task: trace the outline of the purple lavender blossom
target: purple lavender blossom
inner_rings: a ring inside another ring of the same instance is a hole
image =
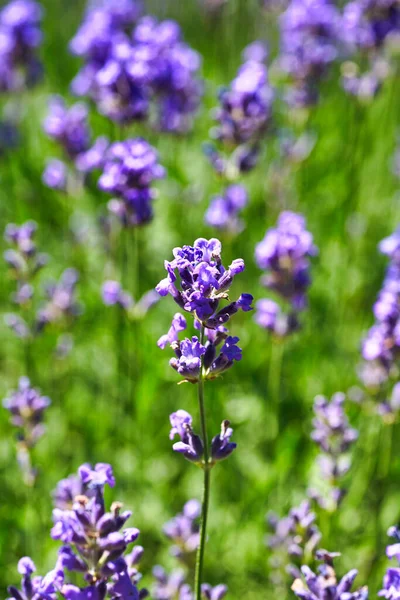
[[[78,496],[85,495],[89,496],[95,494],[95,490],[86,489],[87,487],[82,481],[82,479],[77,475],[69,475],[68,477],[59,481],[52,495],[54,507],[63,510],[72,510],[75,499]]]
[[[186,577],[183,570],[177,569],[168,574],[159,564],[153,568],[154,586],[153,584],[151,591],[151,597],[155,600],[193,600],[193,595],[190,586],[186,582]]]
[[[42,72],[42,66],[36,54],[36,50],[40,45],[43,37],[40,28],[42,13],[41,5],[31,0],[11,0],[0,12],[0,91],[17,91],[26,86],[32,86],[40,79]]]
[[[170,415],[171,430],[170,433],[170,440],[174,439],[175,435],[179,435],[181,441],[173,444],[173,450],[182,454],[188,460],[192,462],[199,463],[202,459],[204,448],[200,437],[194,434],[192,427],[192,416],[184,410],[180,409]]]
[[[48,113],[43,124],[44,130],[49,137],[57,141],[62,147],[68,157],[72,159],[89,148],[90,140],[90,131],[88,123],[88,110],[85,104],[81,103],[77,103],[70,108],[67,108],[62,97],[58,96],[50,97]]]
[[[192,313],[194,317],[208,328],[214,329],[226,323],[232,315],[240,310],[247,311],[252,309],[251,305],[252,297],[248,294],[242,294],[235,303],[233,302],[218,311],[220,300],[226,298],[230,286],[235,276],[244,270],[244,261],[240,259],[235,259],[228,269],[224,268],[221,261],[221,242],[214,238],[208,240],[200,238],[195,241],[193,246],[178,247],[173,250],[174,261],[165,261],[165,267],[169,275],[156,286],[157,291],[162,297],[170,294],[178,305],[186,311]],[[176,284],[180,279],[180,291]],[[178,271],[178,279],[175,271]]]
[[[18,572],[22,575],[21,584],[21,591],[14,586],[9,586],[7,590],[10,596],[9,600],[13,599],[16,600],[57,600],[57,593],[61,588],[64,579],[62,570],[57,568],[50,572],[44,577],[32,576],[36,569],[34,562],[28,557],[22,557],[18,563]]]
[[[66,164],[62,161],[57,159],[50,159],[47,163],[44,171],[42,177],[43,182],[47,187],[61,191],[66,191],[67,187],[67,168]]]
[[[330,598],[333,600],[366,600],[368,597],[368,587],[363,587],[352,592],[351,589],[354,581],[357,575],[357,570],[353,569],[345,575],[338,581],[335,570],[333,566],[333,559],[337,554],[324,551],[317,552],[317,559],[324,561],[318,568],[318,574],[314,573],[308,566],[303,566],[301,569],[304,580],[298,577],[292,585],[292,589],[297,596],[303,600],[322,600],[326,598],[327,589],[329,589]]]
[[[201,589],[203,598],[206,600],[222,600],[226,595],[228,591],[227,586],[223,584],[219,584],[214,587],[208,584],[202,584]]]
[[[170,550],[171,554],[185,564],[189,566],[194,566],[194,558],[199,542],[199,519],[201,512],[201,504],[197,499],[191,499],[184,506],[182,512],[177,515],[163,526],[163,532],[173,543]]]
[[[230,441],[233,431],[228,420],[224,420],[221,425],[221,431],[218,435],[213,438],[211,446],[211,457],[214,462],[223,460],[229,456],[234,450],[237,446],[237,444]]]
[[[17,440],[17,458],[24,480],[27,485],[33,485],[36,475],[36,473],[32,466],[30,453],[32,449],[45,432],[44,418],[44,414],[51,402],[49,398],[40,395],[39,391],[31,387],[29,379],[25,377],[21,377],[19,381],[19,385],[17,390],[3,400],[3,406],[10,412],[12,425],[16,427],[18,431]]]
[[[400,305],[399,301],[400,291],[400,238],[399,231],[396,232],[381,242],[379,246],[380,251],[390,257],[390,261],[380,293],[374,307],[375,324],[371,327],[362,345],[362,355],[367,362],[377,363],[382,366],[386,373],[386,378],[388,377],[397,357],[400,345]]]
[[[313,430],[310,438],[317,443],[321,452],[317,460],[319,464],[321,477],[327,481],[331,487],[330,493],[332,509],[336,508],[344,494],[344,490],[339,486],[340,480],[348,471],[351,465],[351,460],[349,456],[349,450],[358,437],[358,431],[350,427],[347,417],[344,410],[345,394],[338,392],[330,400],[320,395],[315,398],[314,405],[315,418],[313,420]],[[329,509],[329,502],[323,498],[319,498],[321,504]]]
[[[311,233],[305,229],[305,220],[303,216],[289,211],[283,211],[279,217],[277,227],[268,230],[263,240],[256,246],[255,255],[258,266],[262,269],[267,270],[267,275],[263,277],[262,282],[266,287],[278,293],[281,297],[289,302],[295,311],[302,311],[306,305],[306,291],[310,284],[309,265],[309,258],[317,253]]]
[[[115,482],[111,466],[100,462],[93,469],[88,465],[82,465],[79,470],[79,475],[83,485],[91,493],[78,495],[74,499],[72,507],[64,510],[57,508],[53,511],[54,525],[51,532],[52,538],[63,542],[64,546],[60,548],[57,565],[64,570],[82,572],[89,587],[81,590],[75,586],[65,586],[62,591],[67,599],[90,597],[85,595],[89,589],[93,597],[104,597],[107,583],[112,598],[127,597],[138,600],[138,591],[129,571],[129,564],[133,564],[134,559],[126,561],[123,556],[128,546],[136,540],[140,531],[135,528],[122,528],[131,515],[130,511],[121,511],[122,503],[114,502],[111,506],[110,512],[106,512],[104,502],[104,488],[106,484],[113,486]]]
[[[256,304],[256,311],[254,317],[255,322],[264,329],[271,332],[279,338],[283,338],[298,329],[299,325],[297,317],[295,312],[293,312],[286,314],[277,303],[267,298],[259,300]]]
[[[400,596],[400,567],[389,567],[386,572],[383,579],[383,588],[378,592],[378,596],[384,597],[388,600],[397,600]],[[389,559],[395,558],[400,563],[400,530],[396,527],[390,527],[387,533],[391,537],[395,539],[395,544],[389,544],[386,549],[386,554]]]
[[[102,295],[103,301],[106,306],[110,306],[117,305],[124,309],[128,309],[133,303],[133,300],[130,294],[123,290],[119,282],[112,280],[108,280],[103,283],[102,289]]]
[[[4,237],[7,242],[13,247],[5,251],[4,258],[6,262],[14,272],[17,281],[22,285],[39,271],[47,263],[47,255],[38,252],[34,238],[37,230],[37,224],[32,221],[28,221],[19,226],[12,223],[8,224],[5,230]]]
[[[273,513],[267,515],[267,522],[272,533],[267,538],[266,543],[271,551],[270,564],[272,571],[271,579],[274,584],[281,585],[285,582],[288,574],[295,578],[301,576],[299,567],[302,561],[308,562],[319,543],[321,539],[321,534],[315,522],[316,514],[312,512],[309,501],[304,501],[298,507],[292,508],[287,516],[280,519]]]
[[[187,325],[185,317],[179,313],[176,313],[173,318],[170,329],[169,329],[168,333],[160,337],[157,343],[158,347],[163,349],[169,344],[173,344],[174,342],[178,342],[178,333],[186,329]]]
[[[144,139],[138,138],[112,144],[108,152],[103,171],[98,183],[100,189],[116,195],[117,199],[112,200],[109,204],[110,211],[117,215],[125,226],[133,226],[145,224],[153,218],[152,204],[154,193],[151,188],[152,182],[164,176],[164,168],[159,164],[156,151]]]
[[[241,185],[235,184],[227,187],[222,196],[217,196],[212,199],[209,207],[205,215],[205,222],[209,225],[222,230],[226,230],[231,232],[238,233],[243,230],[243,223],[238,216],[240,212],[246,205],[248,201],[247,190]]]
[[[317,89],[318,84],[338,54],[338,46],[340,27],[340,15],[335,5],[328,0],[291,0],[287,8],[280,18],[281,42],[281,55],[278,61],[280,67],[290,78],[292,85],[288,95],[289,103],[299,106],[307,106],[314,103],[318,96]]]
[[[79,278],[78,272],[74,268],[69,268],[63,272],[58,282],[48,283],[45,290],[48,300],[44,307],[40,309],[37,315],[37,326],[39,332],[47,325],[57,323],[66,318],[74,318],[80,314],[81,308],[76,299],[76,288]]]

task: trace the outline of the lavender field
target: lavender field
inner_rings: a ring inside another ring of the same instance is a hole
[[[400,136],[400,5],[398,0],[88,0],[13,0],[0,6],[0,213],[2,237],[1,285],[0,408],[0,597],[18,600],[191,600],[254,599],[355,600],[400,598]]]

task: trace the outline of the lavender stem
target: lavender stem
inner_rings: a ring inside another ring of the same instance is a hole
[[[202,357],[202,362],[198,384],[198,397],[202,435],[204,448],[204,473],[203,494],[199,545],[196,558],[195,585],[196,600],[201,600],[201,588],[205,549],[208,512],[210,492],[210,468],[207,430],[205,413],[204,394],[204,383],[203,362],[204,358]],[[204,327],[202,324],[200,338],[203,346],[205,336]]]

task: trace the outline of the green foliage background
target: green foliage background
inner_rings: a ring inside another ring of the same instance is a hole
[[[322,101],[310,114],[309,128],[317,134],[317,143],[309,158],[293,171],[283,199],[276,195],[271,175],[277,146],[274,134],[268,138],[266,152],[257,169],[246,178],[251,200],[245,211],[246,229],[235,238],[222,237],[224,264],[239,256],[244,258],[248,269],[235,281],[233,295],[249,291],[257,299],[264,296],[254,258],[254,247],[285,207],[303,212],[320,252],[313,265],[313,283],[303,329],[284,345],[280,383],[274,362],[279,351],[247,314],[235,316],[231,331],[241,339],[244,359],[224,377],[205,386],[209,428],[216,433],[223,418],[231,419],[239,449],[214,473],[205,581],[229,584],[229,598],[243,600],[291,595],[291,591],[273,589],[268,582],[268,554],[264,544],[266,512],[272,509],[282,515],[305,497],[316,450],[309,438],[314,395],[345,391],[356,384],[361,338],[372,322],[371,308],[384,275],[385,259],[377,253],[377,243],[400,222],[399,184],[391,169],[400,109],[400,83],[394,74],[370,106],[362,106],[342,92],[337,69],[322,87]],[[55,334],[36,340],[31,350],[31,360],[26,368],[22,344],[1,324],[0,391],[3,397],[28,370],[33,383],[53,400],[47,415],[48,432],[35,449],[34,460],[40,471],[35,489],[25,489],[16,463],[14,437],[5,409],[0,410],[0,596],[5,597],[5,585],[18,581],[17,558],[30,553],[42,573],[53,566],[58,544],[50,539],[52,491],[58,480],[77,470],[81,462],[110,462],[114,467],[118,485],[107,497],[121,500],[135,512],[131,522],[142,530],[140,541],[147,548],[142,569],[148,584],[153,563],[173,564],[160,528],[191,497],[201,497],[201,473],[170,450],[168,415],[180,407],[197,415],[196,388],[188,384],[177,386],[177,375],[168,367],[169,351],[160,352],[155,343],[166,330],[176,309],[171,298],[160,302],[141,323],[126,324],[121,341],[116,312],[103,306],[100,296],[101,281],[111,276],[96,218],[104,212],[107,196],[97,191],[94,178],[89,190],[68,198],[44,187],[40,179],[46,159],[58,151],[41,129],[49,93],[68,94],[68,86],[80,63],[68,53],[67,45],[80,22],[84,7],[82,1],[42,0],[45,8],[43,56],[46,76],[41,86],[17,99],[23,114],[21,147],[0,159],[0,229],[9,222],[38,221],[38,246],[52,257],[40,276],[40,282],[72,265],[80,270],[79,297],[86,310],[72,328],[76,346],[67,361],[58,361],[51,355]],[[222,187],[202,154],[201,143],[206,142],[218,85],[228,83],[235,74],[243,46],[257,38],[270,39],[273,48],[277,37],[276,18],[261,11],[257,2],[229,0],[220,16],[207,16],[195,0],[147,2],[147,12],[179,20],[187,42],[203,54],[203,73],[206,80],[205,102],[191,134],[184,138],[160,135],[141,126],[131,126],[123,136],[143,134],[156,146],[169,176],[159,184],[153,223],[123,240],[130,261],[124,283],[137,297],[163,278],[163,260],[170,257],[172,248],[215,233],[202,222],[208,199]],[[351,422],[362,431],[354,452],[354,463],[346,482],[349,492],[338,514],[319,516],[324,548],[343,552],[337,568],[341,572],[355,565],[360,571],[358,583],[368,582],[374,598],[387,563],[384,554],[387,528],[399,520],[399,425],[383,425],[371,410],[350,405]],[[116,348],[122,343],[126,350],[123,389],[129,391],[121,403],[116,382]],[[2,312],[9,311],[13,283],[0,264]],[[120,133],[92,110],[91,121],[95,132],[117,139]],[[75,243],[70,228],[71,218],[89,228],[89,241],[85,246]],[[288,118],[284,108],[279,109],[281,124]]]

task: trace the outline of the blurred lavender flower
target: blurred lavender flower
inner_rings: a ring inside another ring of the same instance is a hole
[[[8,397],[3,400],[3,405],[11,414],[11,424],[18,428],[17,441],[17,457],[26,485],[33,485],[35,479],[36,473],[31,464],[31,451],[45,431],[45,427],[43,422],[45,409],[51,404],[50,398],[41,396],[38,390],[31,387],[29,379],[25,377],[20,377],[18,390],[14,392]]]
[[[119,282],[112,280],[108,280],[103,283],[102,289],[102,296],[104,304],[107,306],[119,305],[122,309],[128,309],[132,305],[133,301],[131,295],[123,290]]]
[[[268,288],[274,291],[290,304],[290,310],[288,314],[284,315],[278,305],[267,299],[260,300],[257,304],[257,312],[254,319],[264,328],[272,331],[279,336],[287,335],[299,327],[297,313],[303,310],[307,304],[306,293],[311,281],[309,272],[310,266],[309,258],[317,254],[317,249],[314,244],[312,234],[305,229],[305,220],[303,216],[289,211],[285,211],[280,214],[277,227],[268,230],[263,240],[256,246],[255,253],[256,262],[261,269],[267,270],[267,274],[262,277],[262,283]]]
[[[54,525],[51,532],[52,538],[64,542],[59,551],[57,566],[64,570],[81,572],[84,576],[85,581],[90,587],[81,589],[75,586],[67,585],[62,588],[62,595],[69,600],[76,598],[104,598],[107,591],[111,598],[127,597],[138,600],[139,596],[136,584],[138,573],[134,567],[141,552],[130,555],[125,560],[124,555],[128,546],[136,540],[140,531],[135,528],[122,528],[131,515],[130,511],[121,512],[122,504],[115,501],[111,506],[110,512],[106,512],[104,501],[104,488],[106,484],[113,487],[115,482],[111,466],[100,462],[93,468],[87,464],[80,466],[79,473],[84,492],[73,499],[72,508],[54,509],[53,513]],[[65,486],[69,492],[69,486]]]
[[[239,174],[249,171],[256,165],[258,158],[260,141],[270,122],[272,111],[273,92],[268,80],[267,67],[263,64],[268,54],[264,45],[260,42],[255,42],[244,50],[243,55],[244,62],[229,87],[221,91],[219,96],[220,106],[213,112],[217,124],[209,134],[222,149],[234,150],[231,156],[227,157],[212,144],[207,144],[204,148],[205,153],[217,173],[223,175],[229,180],[235,180]]]
[[[309,501],[304,501],[300,506],[292,509],[286,517],[279,519],[273,512],[267,515],[268,525],[272,532],[265,540],[272,553],[269,561],[272,570],[271,581],[276,585],[283,585],[286,581],[288,574],[293,577],[300,577],[300,571],[299,567],[302,562],[309,562],[321,539],[321,534],[315,522],[316,514],[312,512]]]
[[[48,259],[46,254],[38,253],[34,238],[37,230],[37,224],[32,221],[28,221],[19,226],[12,223],[8,224],[5,230],[4,239],[13,247],[5,251],[4,258],[6,262],[12,270],[15,277],[19,285],[23,285],[41,269],[46,264]]]
[[[178,247],[173,250],[174,261],[165,261],[165,267],[168,273],[167,278],[163,279],[156,287],[157,292],[162,296],[170,294],[178,305],[186,311],[192,313],[194,318],[210,329],[214,329],[228,322],[231,316],[240,310],[247,311],[251,310],[252,295],[242,294],[237,300],[218,310],[220,300],[227,299],[229,288],[235,276],[243,271],[245,267],[243,259],[235,259],[228,269],[224,268],[221,261],[221,242],[214,238],[208,240],[200,238],[195,241],[193,246]],[[176,284],[177,280],[176,269],[180,280],[180,291]]]
[[[108,151],[103,171],[98,183],[100,189],[116,195],[118,197],[109,202],[109,210],[118,216],[124,226],[135,226],[145,224],[153,218],[152,203],[155,193],[151,188],[152,182],[164,176],[164,169],[158,162],[157,152],[144,140],[140,138],[114,143]]]
[[[246,189],[242,185],[234,184],[227,187],[221,196],[217,196],[212,199],[209,207],[205,215],[205,222],[209,225],[222,230],[226,230],[235,233],[239,233],[244,228],[243,223],[239,217],[239,213],[246,205],[248,201],[248,197]]]
[[[397,600],[400,596],[400,567],[395,568],[391,567],[387,569],[387,570],[383,579],[383,588],[378,592],[378,596],[384,597],[388,600]],[[386,554],[389,559],[395,558],[400,563],[400,530],[396,527],[390,527],[387,534],[395,539],[395,544],[389,544],[386,549]]]
[[[75,159],[77,155],[87,150],[90,143],[90,131],[88,123],[88,110],[85,104],[77,103],[68,109],[65,104],[64,99],[60,96],[52,96],[49,101],[49,109],[43,125],[44,130],[49,137],[57,141],[70,159]]]
[[[42,176],[42,180],[45,185],[50,188],[61,191],[66,191],[67,187],[67,168],[66,164],[62,161],[57,159],[48,160],[44,171]]]
[[[308,106],[316,101],[318,97],[318,84],[330,65],[337,58],[340,27],[340,15],[335,5],[328,0],[291,0],[287,8],[280,18],[281,42],[281,54],[278,60],[279,68],[289,76],[291,84],[287,98],[288,102],[295,106]]]
[[[168,574],[159,564],[153,568],[152,574],[155,580],[151,590],[151,597],[155,600],[194,600],[193,594],[189,585],[186,581],[186,577],[183,570],[177,569]]]
[[[328,589],[330,597],[334,600],[366,600],[368,597],[368,587],[363,587],[352,592],[351,589],[358,572],[355,568],[349,572],[338,581],[335,570],[333,566],[333,558],[339,555],[336,553],[330,553],[324,550],[319,550],[316,555],[316,558],[324,562],[318,568],[318,574],[314,573],[308,566],[303,566],[301,569],[304,580],[298,577],[292,585],[292,589],[297,596],[303,600],[325,600]]]
[[[313,430],[311,434],[311,439],[316,442],[322,452],[317,460],[319,464],[321,477],[329,483],[330,487],[329,493],[330,501],[320,497],[320,502],[324,508],[336,509],[344,494],[344,490],[339,487],[339,481],[348,471],[351,465],[351,461],[348,452],[352,444],[358,439],[358,431],[350,427],[347,417],[344,410],[345,394],[338,392],[329,400],[321,395],[315,397],[314,404],[315,417],[313,421]]]
[[[225,597],[228,592],[227,586],[223,584],[219,584],[214,587],[206,583],[201,586],[202,595],[205,600],[221,600]]]
[[[40,79],[42,72],[42,67],[35,50],[40,46],[42,39],[40,25],[42,17],[42,10],[39,4],[31,0],[11,0],[0,12],[0,91],[18,91],[27,86],[32,86]]]
[[[163,526],[163,532],[173,543],[170,550],[171,554],[189,567],[194,567],[195,554],[199,543],[199,519],[201,512],[201,504],[197,499],[191,499],[184,506],[182,512],[177,515]]]
[[[58,569],[51,571],[44,577],[32,576],[36,571],[36,567],[32,560],[28,557],[22,557],[18,563],[18,572],[22,575],[21,586],[21,591],[14,586],[9,586],[7,590],[11,599],[18,600],[57,600],[57,593],[61,588],[64,579],[62,570]]]
[[[76,299],[76,288],[79,278],[78,272],[72,268],[68,268],[62,274],[58,282],[54,282],[47,284],[45,291],[48,299],[44,307],[38,311],[36,327],[38,331],[42,331],[45,326],[49,324],[54,324],[59,322],[66,318],[74,318],[80,314],[81,308]]]

